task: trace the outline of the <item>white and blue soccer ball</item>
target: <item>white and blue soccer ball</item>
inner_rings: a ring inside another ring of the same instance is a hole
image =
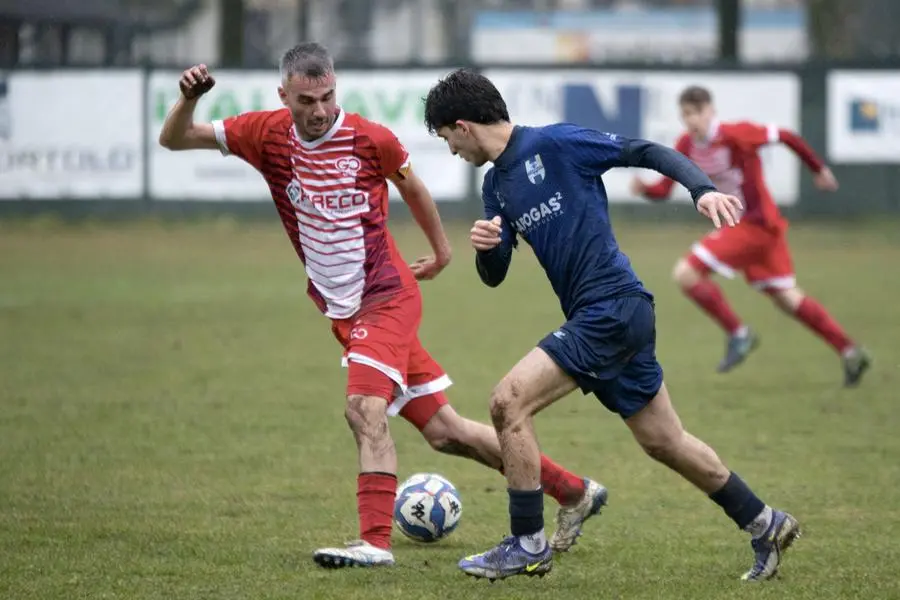
[[[447,536],[457,528],[462,512],[462,505],[458,491],[452,483],[440,475],[429,473],[419,473],[410,477],[398,486],[394,508],[394,521],[404,535],[416,541],[428,543],[439,541]]]

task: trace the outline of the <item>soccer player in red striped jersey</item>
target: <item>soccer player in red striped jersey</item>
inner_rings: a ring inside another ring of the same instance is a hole
[[[182,94],[165,121],[159,143],[172,150],[207,149],[238,157],[255,167],[265,179],[285,230],[307,273],[309,297],[331,322],[331,330],[343,348],[343,363],[348,369],[346,417],[359,451],[358,498],[360,540],[345,546],[319,549],[313,559],[324,568],[392,565],[391,539],[393,503],[397,484],[397,458],[386,417],[399,414],[420,430],[433,449],[469,458],[501,471],[500,447],[493,427],[460,417],[449,405],[444,392],[452,383],[440,365],[426,352],[417,335],[423,307],[417,280],[433,279],[450,262],[451,252],[436,206],[423,182],[414,174],[408,153],[389,129],[340,108],[336,102],[336,79],[330,54],[319,44],[303,43],[288,51],[282,59],[280,95],[284,109],[250,112],[211,123],[192,122],[197,100],[216,83],[203,64],[185,70],[179,82]],[[542,455],[542,486],[560,505],[552,546],[562,552],[573,545],[585,520],[598,513],[606,501],[607,489],[595,482],[573,474]],[[408,266],[403,260],[387,227],[389,181],[396,186],[435,253]]]
[[[867,352],[855,342],[821,304],[797,287],[791,256],[786,236],[787,222],[778,209],[766,184],[758,151],[767,144],[782,143],[791,149],[814,174],[814,182],[821,190],[836,191],[838,184],[830,169],[798,134],[772,125],[762,125],[746,121],[727,123],[717,120],[711,93],[703,87],[691,86],[683,91],[679,99],[681,114],[687,130],[676,142],[676,149],[689,157],[706,172],[721,191],[740,197],[746,210],[738,226],[712,232],[694,245],[690,254],[680,260],[674,268],[674,278],[684,293],[724,329],[728,337],[726,353],[718,367],[719,372],[727,372],[742,362],[758,343],[758,336],[735,314],[718,285],[708,277],[713,271],[731,279],[740,271],[752,287],[768,295],[781,310],[798,320],[828,343],[842,358],[845,386],[856,386],[871,363]],[[669,196],[674,182],[664,179],[649,185],[637,178],[632,183],[633,194],[661,201]]]

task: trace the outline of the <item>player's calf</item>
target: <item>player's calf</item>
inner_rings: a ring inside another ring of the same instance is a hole
[[[694,254],[689,257],[679,260],[673,272],[673,276],[687,298],[711,318],[727,335],[725,354],[717,366],[717,371],[721,373],[728,372],[743,362],[758,344],[758,338],[741,320],[730,305],[720,287],[709,278],[710,268],[698,260]]]
[[[815,333],[833,348],[836,352],[843,355],[856,346],[839,324],[819,302],[803,293],[799,288],[794,287],[789,289],[770,289],[764,290],[777,306]]]
[[[450,405],[443,405],[421,430],[422,434],[432,448],[440,452],[471,459],[503,473],[502,456],[496,431],[488,425],[462,417]],[[590,480],[572,473],[545,455],[540,455],[541,483],[544,493],[555,499],[564,508],[577,507],[579,516],[583,511],[585,501],[593,507],[594,494],[588,494],[588,484]],[[566,522],[575,522],[570,517]],[[599,509],[589,514],[597,514]],[[586,515],[581,520],[586,520]]]
[[[863,375],[871,367],[871,359],[866,351],[852,340],[840,325],[821,304],[796,287],[786,289],[770,289],[764,290],[778,307],[804,325],[828,344],[840,355],[844,374],[844,386],[853,387],[859,383]]]
[[[361,542],[344,548],[325,548],[314,553],[314,560],[322,566],[333,568],[352,566],[371,566],[394,563],[390,552],[391,542],[393,503],[397,485],[396,471],[397,463],[395,447],[389,431],[387,417],[387,400],[383,397],[351,392],[360,390],[365,386],[353,384],[346,404],[345,417],[357,443],[360,473],[357,482],[357,503]],[[377,392],[376,387],[370,386],[371,392]],[[351,383],[358,381],[351,377]]]
[[[345,412],[345,417],[356,441],[359,453],[359,463],[361,472],[376,472],[395,473],[397,468],[395,448],[389,430],[387,412],[387,402],[384,398],[373,396],[352,395],[348,397]]]
[[[652,402],[642,411],[626,421],[639,445],[650,457],[677,472],[704,492],[710,493],[720,488],[728,478],[729,472],[714,451],[701,441],[684,430],[671,405],[666,388],[663,387]]]
[[[754,565],[744,576],[744,580],[759,580],[771,578],[778,570],[785,551],[800,534],[799,526],[794,518],[765,504],[738,475],[727,468],[712,448],[684,430],[664,387],[654,399],[640,412],[626,420],[636,439],[650,456],[673,469],[709,496],[740,529],[750,533],[755,559]]]
[[[490,426],[463,418],[450,405],[445,405],[433,416],[421,430],[422,435],[432,448],[442,453],[471,459],[496,470],[502,470],[502,458],[496,433]]]

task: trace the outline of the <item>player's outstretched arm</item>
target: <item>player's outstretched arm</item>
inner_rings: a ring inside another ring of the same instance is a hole
[[[649,141],[636,139],[626,141],[622,150],[622,161],[626,166],[652,169],[679,183],[689,191],[698,211],[712,220],[716,228],[721,227],[723,219],[727,225],[733,225],[738,221],[741,205],[737,198],[719,193],[708,176],[686,156],[675,150]]]
[[[160,145],[171,150],[209,149],[213,150],[218,148],[213,126],[209,123],[194,123],[193,118],[196,105],[200,97],[211,89],[215,84],[215,79],[209,74],[205,65],[196,65],[183,72],[179,82],[181,95],[164,122],[159,138]]]
[[[429,280],[434,278],[450,263],[452,255],[451,247],[442,224],[438,209],[429,191],[423,181],[413,172],[411,168],[407,168],[388,177],[398,190],[404,202],[408,205],[415,220],[426,236],[434,254],[428,257],[421,258],[411,265],[414,274],[418,280]]]
[[[688,158],[674,149],[649,141],[637,139],[632,139],[625,142],[622,153],[622,160],[626,166],[644,168],[653,170],[682,185],[690,192],[695,203],[707,191],[716,191],[714,184],[706,174]]]
[[[652,184],[645,183],[641,178],[635,177],[632,181],[630,188],[633,195],[655,201],[663,201],[668,199],[671,194],[675,182],[670,177],[664,177]],[[690,137],[686,134],[679,137],[675,144],[674,149],[682,154],[687,156],[690,148]]]
[[[827,191],[834,191],[838,189],[838,183],[831,170],[806,141],[798,134],[786,129],[778,129],[778,140],[790,149],[793,153],[799,157],[814,175],[814,182],[818,188]]]

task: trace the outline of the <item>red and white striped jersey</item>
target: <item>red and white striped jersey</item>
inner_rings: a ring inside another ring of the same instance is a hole
[[[285,229],[308,274],[308,294],[324,314],[333,319],[348,318],[369,305],[386,300],[400,291],[417,285],[408,265],[403,261],[387,228],[388,208],[388,177],[398,172],[403,173],[409,164],[409,155],[391,131],[358,115],[339,110],[335,123],[325,135],[315,141],[303,141],[296,131],[287,108],[274,111],[250,112],[212,123],[222,154],[238,156],[256,168],[265,178]]]
[[[719,191],[738,197],[744,204],[744,219],[777,229],[784,226],[784,220],[765,182],[762,163],[759,153],[760,147],[775,143],[784,143],[802,159],[812,171],[817,172],[825,165],[812,149],[798,135],[774,125],[763,125],[746,121],[730,123],[712,123],[706,143],[698,143],[685,133],[676,141],[675,148],[696,163],[711,179]],[[674,183],[671,179],[664,178],[644,192],[648,197],[659,199],[668,196]]]

